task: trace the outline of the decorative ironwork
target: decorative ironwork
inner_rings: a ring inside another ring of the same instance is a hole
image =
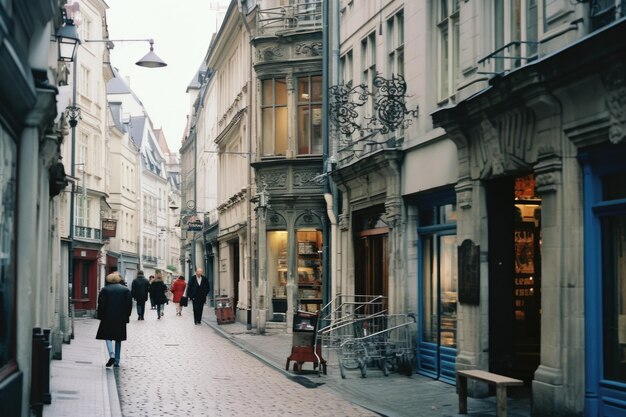
[[[78,120],[82,120],[80,107],[79,107],[75,105],[71,105],[66,108],[66,112],[65,116],[67,119],[71,127],[73,128],[77,126]]]
[[[406,106],[406,97],[407,85],[403,75],[394,76],[393,73],[391,79],[386,79],[378,74],[372,82],[377,89],[375,106],[377,118],[370,119],[373,123],[380,122],[381,124],[379,131],[384,134],[394,131],[400,127],[407,127],[412,122],[412,118],[406,118],[407,115],[417,119],[419,109],[408,110]]]
[[[351,82],[346,83],[348,84],[331,86],[329,89],[329,96],[330,118],[338,127],[341,132],[346,135],[350,135],[357,130],[360,130],[361,126],[355,122],[359,115],[356,109],[364,105],[368,101],[369,92],[366,85],[360,84],[353,87]]]
[[[350,82],[343,85],[337,85],[329,87],[330,109],[330,118],[344,135],[350,135],[358,130],[362,133],[379,133],[384,134],[393,132],[402,127],[406,129],[419,114],[419,107],[409,110],[406,105],[407,91],[407,83],[402,75],[392,75],[390,79],[386,79],[378,73],[373,81],[373,91],[369,91],[368,85],[360,84],[353,87]],[[367,122],[363,124],[357,122],[360,115],[358,109],[366,104],[371,98],[374,102],[374,114],[371,118],[365,115],[361,118]]]

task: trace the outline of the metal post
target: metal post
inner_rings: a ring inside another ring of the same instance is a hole
[[[70,338],[74,339],[74,314],[72,306],[73,290],[73,270],[74,230],[75,193],[76,189],[75,180],[75,165],[76,135],[77,115],[76,111],[77,87],[77,52],[76,50],[73,62],[72,87],[72,110],[70,114],[71,139],[70,174],[73,180],[71,186],[70,203],[69,226],[69,243],[68,266],[68,312],[71,328]]]

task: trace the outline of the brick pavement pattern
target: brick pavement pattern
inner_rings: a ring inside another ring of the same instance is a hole
[[[157,321],[155,310],[146,310],[145,321],[138,321],[134,312],[128,327],[129,339],[122,346],[121,365],[115,371],[122,413],[124,417],[145,416],[316,416],[373,416],[377,414],[353,404],[330,391],[307,388],[287,378],[282,374],[262,363],[225,339],[205,324],[194,326],[192,311],[188,308],[184,309],[183,316],[176,316],[173,306],[167,306],[164,317]]]

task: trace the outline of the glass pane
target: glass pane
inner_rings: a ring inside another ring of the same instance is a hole
[[[298,106],[298,154],[309,154],[310,152],[309,142],[310,124],[310,115],[309,106]]]
[[[321,102],[322,100],[322,77],[320,76],[315,76],[311,77],[311,96],[312,94],[311,100],[314,102]]]
[[[419,212],[419,225],[420,227],[433,225],[435,224],[435,220],[434,211],[431,207],[427,209],[420,209]]]
[[[262,104],[265,105],[269,105],[273,104],[274,95],[273,88],[273,81],[274,80],[271,79],[267,80],[263,80],[262,83]]]
[[[619,381],[626,382],[626,215],[607,217],[602,220],[602,266],[603,292],[604,372],[606,378]]]
[[[439,21],[442,21],[446,19],[449,13],[448,12],[448,1],[450,0],[440,0],[440,10]]]
[[[448,70],[449,66],[449,56],[448,52],[449,36],[447,26],[441,29],[440,54],[440,94],[439,98],[444,99],[448,97],[449,93],[449,87],[448,82],[449,74]]]
[[[297,271],[298,297],[300,304],[299,308],[304,311],[315,312],[320,309],[322,301],[322,234],[320,230],[307,228],[297,230]],[[308,219],[314,223],[314,219]],[[307,219],[302,219],[305,223]]]
[[[450,204],[444,205],[439,207],[440,216],[440,223],[443,224],[456,223],[457,219],[456,204]]]
[[[322,110],[321,105],[311,106],[312,117],[311,118],[311,138],[310,136],[311,148],[312,148],[311,153],[316,154],[322,154]]]
[[[456,236],[442,236],[440,239],[440,271],[439,275],[441,286],[440,294],[441,294],[440,342],[441,346],[456,347],[457,296],[458,278]]]
[[[608,175],[602,177],[602,183],[603,193],[602,200],[609,200],[622,199],[626,198],[626,173],[617,173],[619,174]]]
[[[13,340],[15,340],[15,330],[14,325],[16,309],[14,305],[16,276],[14,262],[14,246],[16,230],[15,218],[16,214],[16,178],[17,148],[14,141],[4,130],[0,125],[0,179],[0,225],[0,351],[0,370],[10,360],[15,357]]]
[[[298,80],[298,88],[297,92],[298,98],[297,98],[299,103],[308,103],[310,100],[309,82],[309,78],[307,77],[299,77]]]
[[[397,27],[398,45],[396,46],[402,46],[404,43],[404,18],[403,13],[399,13],[397,16]]]
[[[421,239],[422,244],[423,282],[423,306],[422,317],[423,341],[435,343],[437,339],[438,330],[437,297],[438,292],[436,274],[436,266],[434,259],[433,236],[427,236]]]
[[[276,108],[275,139],[275,155],[286,155],[287,143],[287,107]]]
[[[263,155],[274,155],[274,137],[273,116],[274,112],[273,108],[266,108],[262,110],[263,137],[262,139],[263,143]]]
[[[275,104],[278,105],[286,105],[287,103],[287,98],[286,79],[284,78],[279,78],[281,79],[276,79],[276,87],[275,85],[276,97]]]
[[[272,290],[272,298],[286,299],[286,289],[288,273],[287,247],[288,237],[287,231],[281,230],[276,231],[267,231],[267,272],[268,282]],[[278,305],[274,305],[274,311],[275,313]],[[279,305],[278,309],[282,310]]]

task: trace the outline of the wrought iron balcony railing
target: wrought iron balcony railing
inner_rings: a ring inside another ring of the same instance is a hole
[[[75,231],[74,236],[75,238],[92,240],[101,241],[101,229],[98,229],[89,227],[79,226],[75,226]]]
[[[269,35],[290,32],[310,31],[322,29],[322,6],[323,0],[297,0],[293,4],[277,7],[264,9],[260,10],[257,16],[257,23],[258,33],[262,35]]]

